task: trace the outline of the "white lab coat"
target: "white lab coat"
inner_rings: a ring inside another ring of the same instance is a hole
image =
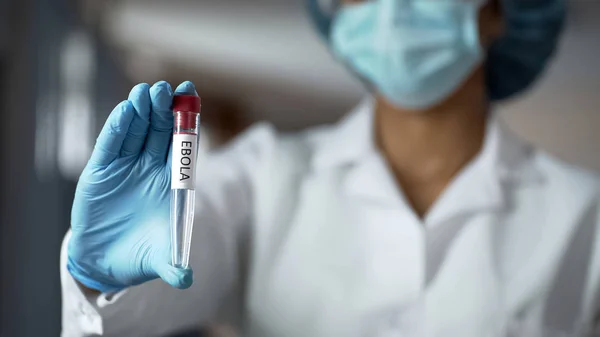
[[[482,153],[456,177],[423,220],[419,219],[410,208],[372,141],[372,101],[368,99],[338,125],[284,137],[265,124],[253,128],[227,148],[201,161],[192,261],[196,283],[187,291],[176,290],[157,280],[117,294],[86,298],[65,269],[65,244],[62,251],[63,337],[96,335],[117,336],[152,336],[196,326],[218,319],[226,319],[238,326],[245,336],[264,337],[376,336],[451,337],[520,336],[578,336],[591,331],[599,303],[600,275],[599,182],[594,176],[534,149],[514,136],[497,119],[491,119]]]

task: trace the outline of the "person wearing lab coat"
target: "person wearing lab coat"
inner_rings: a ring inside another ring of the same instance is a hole
[[[218,321],[230,323],[245,336],[450,336],[591,336],[599,307],[600,273],[600,183],[596,176],[538,150],[509,131],[495,113],[493,103],[524,91],[539,76],[553,53],[566,15],[564,0],[519,1],[449,0],[444,2],[386,0],[345,2],[309,1],[309,9],[334,56],[367,85],[371,93],[339,123],[294,134],[281,134],[268,124],[257,124],[225,148],[202,158],[198,169],[196,215],[190,269],[176,269],[169,264],[169,149],[172,119],[169,109],[174,94],[196,94],[193,85],[186,81],[173,92],[166,82],[137,85],[109,117],[80,180],[74,200],[71,225],[61,255],[64,336],[161,336]]]

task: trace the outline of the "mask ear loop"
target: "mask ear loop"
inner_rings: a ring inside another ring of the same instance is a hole
[[[315,28],[319,31],[320,35],[326,40],[329,40],[329,36],[331,28],[332,21],[339,6],[339,0],[309,0],[304,3],[306,4],[308,13],[311,15],[315,24]]]

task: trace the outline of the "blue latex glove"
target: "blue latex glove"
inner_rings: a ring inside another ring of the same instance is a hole
[[[93,153],[79,180],[73,203],[71,225],[72,234],[68,247],[68,269],[74,278],[87,287],[104,292],[114,292],[155,279],[159,277],[173,287],[184,289],[192,286],[192,270],[179,269],[171,266],[169,219],[170,205],[170,150],[173,122],[171,107],[173,91],[167,82],[159,82],[152,86],[140,84],[133,88],[127,100],[120,103],[111,113],[97,140]],[[176,89],[176,93],[197,94],[191,82],[185,82]]]

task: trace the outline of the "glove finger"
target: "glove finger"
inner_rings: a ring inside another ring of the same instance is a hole
[[[173,126],[173,115],[171,108],[173,94],[170,86],[166,81],[162,81],[155,84],[150,88],[149,93],[151,102],[150,123],[150,128],[146,144],[145,150],[149,157],[156,162],[164,164],[167,156],[171,138]]]
[[[121,150],[121,157],[129,156],[139,154],[144,145],[148,131],[151,107],[150,106],[150,96],[149,92],[150,86],[146,82],[135,86],[131,91],[128,99],[135,109],[135,115],[129,129]]]
[[[172,150],[173,152],[172,145],[172,141],[170,141],[169,144],[168,148],[168,152],[166,164],[166,171],[169,179],[171,178],[172,172],[171,173],[172,165]]]
[[[116,106],[111,113],[97,139],[95,147],[91,157],[90,162],[97,165],[106,166],[108,165],[119,156],[123,144],[135,114],[135,110],[132,104],[128,101],[123,101]]]
[[[189,81],[185,81],[178,86],[175,91],[175,94],[186,95],[195,95],[197,96],[198,94],[193,83]]]
[[[167,263],[160,265],[157,271],[160,278],[165,282],[175,288],[180,289],[186,289],[190,287],[193,283],[193,273],[192,269],[184,269],[176,268]]]

